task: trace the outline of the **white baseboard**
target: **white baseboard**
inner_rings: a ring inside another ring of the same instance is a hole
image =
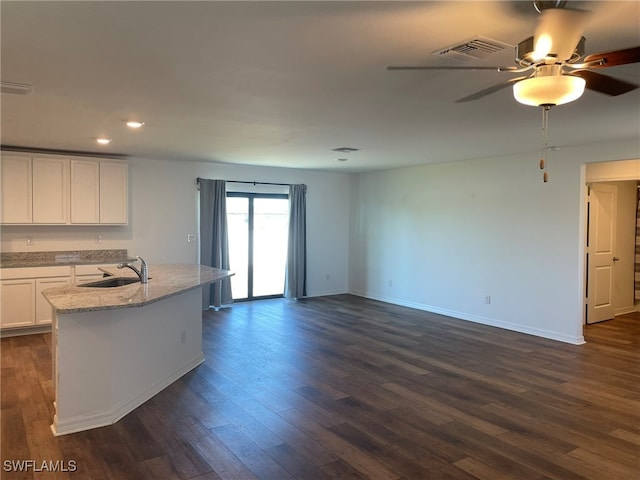
[[[78,432],[114,424],[123,417],[189,372],[205,361],[204,355],[201,354],[164,379],[148,388],[136,396],[122,402],[106,412],[102,412],[89,416],[85,416],[68,419],[63,422],[58,422],[57,415],[55,415],[51,430],[55,437]]]
[[[46,333],[49,333],[53,330],[50,324],[47,325],[42,325],[31,327],[26,327],[12,328],[0,330],[0,338],[5,338],[9,337],[26,335]]]
[[[336,295],[348,294],[349,292],[345,290],[339,290],[341,291],[334,290],[332,291],[319,291],[309,292],[305,298],[318,297]]]
[[[491,318],[459,312],[414,302],[409,302],[390,297],[375,295],[371,295],[364,292],[354,291],[349,292],[354,295],[406,307],[438,314],[458,319],[518,332],[571,344],[578,345],[586,343],[582,335],[573,337],[557,332],[520,325]]]
[[[616,316],[630,313],[634,313],[638,311],[637,307],[633,305],[629,305],[631,306],[616,308],[614,313]]]

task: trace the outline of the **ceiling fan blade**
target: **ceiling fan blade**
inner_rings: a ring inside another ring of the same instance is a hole
[[[603,61],[603,63],[590,66],[589,68],[604,68],[640,62],[640,46],[634,47],[615,51],[591,54],[584,58],[584,63]]]
[[[462,103],[470,101],[476,100],[485,96],[491,94],[516,83],[530,77],[526,76],[523,76],[510,79],[504,82],[500,83],[479,91],[455,101],[455,103]]]
[[[611,96],[617,96],[636,89],[640,86],[632,83],[588,70],[576,70],[570,74],[576,76],[583,78],[586,82],[586,88]]]
[[[498,71],[513,71],[518,70],[518,67],[512,66],[387,66],[387,70],[393,71],[400,70],[466,70],[471,71],[475,70]]]
[[[534,34],[534,60],[542,60],[547,57],[551,57],[558,60],[568,60],[572,57],[577,45],[581,38],[588,21],[593,12],[582,10],[559,8],[550,8],[542,11],[539,21]]]

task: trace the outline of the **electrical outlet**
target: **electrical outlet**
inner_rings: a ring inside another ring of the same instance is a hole
[[[28,236],[26,239],[26,244],[29,246],[33,245],[34,242],[33,241],[32,237]]]
[[[98,244],[102,243],[103,238],[102,235],[98,234],[95,239]]]
[[[196,238],[195,234],[190,233],[188,234],[187,235],[187,242],[190,243],[194,242]]]

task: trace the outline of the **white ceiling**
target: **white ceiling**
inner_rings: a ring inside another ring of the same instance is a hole
[[[433,56],[431,52],[479,35],[513,45],[533,34],[538,15],[531,1],[358,2],[267,2],[15,2],[1,1],[1,80],[33,84],[36,90],[29,96],[2,94],[2,145],[123,154],[158,159],[193,160],[344,171],[359,171],[523,153],[537,154],[541,144],[541,110],[515,103],[510,87],[471,103],[453,103],[457,99],[509,78],[514,74],[483,71],[386,71],[388,65],[460,65],[454,61]],[[589,90],[576,102],[551,109],[549,143],[561,147],[640,137],[640,89],[618,97],[609,97]],[[640,45],[640,1],[573,2],[567,5],[596,12],[585,33],[587,54]],[[640,79],[639,64],[610,68],[599,72],[638,83]],[[486,59],[473,61],[477,65],[513,65],[513,50],[509,49]],[[122,125],[129,118],[147,122],[141,131],[131,131]],[[354,154],[337,154],[330,149],[345,146],[362,148]],[[94,140],[101,135],[114,139],[111,145],[99,148]],[[335,157],[347,157],[349,162],[337,163]]]

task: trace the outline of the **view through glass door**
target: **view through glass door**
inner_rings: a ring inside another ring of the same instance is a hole
[[[233,300],[249,300],[282,296],[284,292],[284,283],[287,249],[288,225],[288,194],[266,194],[227,192],[227,219],[228,223],[230,268],[236,274],[231,277]]]

